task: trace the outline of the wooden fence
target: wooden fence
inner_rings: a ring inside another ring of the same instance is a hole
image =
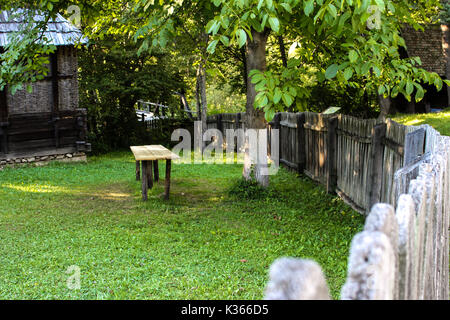
[[[348,300],[374,299],[427,300],[449,300],[449,230],[450,208],[450,137],[444,137],[429,126],[423,126],[415,131],[415,135],[426,136],[425,154],[416,158],[414,163],[401,168],[396,172],[392,188],[400,191],[389,198],[395,199],[395,206],[379,203],[373,206],[364,226],[364,230],[352,239],[346,282],[341,291],[341,299]],[[269,282],[266,289],[266,299],[330,299],[329,292],[324,275],[319,265],[313,261],[289,258],[278,259],[271,267]],[[383,157],[395,163],[401,155],[389,153]],[[414,145],[417,140],[409,139],[405,145]],[[410,157],[405,148],[403,154],[404,159]],[[401,136],[401,131],[391,136]],[[413,127],[405,130],[412,131]],[[399,147],[394,145],[390,149]]]
[[[326,186],[329,192],[335,191],[348,203],[361,212],[369,212],[363,231],[355,236],[351,245],[346,283],[341,292],[341,299],[449,299],[449,237],[450,215],[450,137],[445,137],[429,126],[404,126],[392,121],[364,120],[342,115],[325,115],[308,113],[278,113],[267,130],[280,129],[280,163],[292,169],[305,174]],[[313,261],[289,258],[281,258],[273,264],[270,271],[270,280],[266,289],[266,299],[330,299],[329,292],[324,275],[319,265]],[[208,129],[215,128],[225,134],[227,129],[245,129],[243,114],[223,114],[208,117]]]
[[[396,171],[404,166],[414,163],[418,157],[424,154],[425,134],[416,134],[421,128],[401,125],[389,119],[383,122],[373,119],[364,120],[344,115],[328,115],[307,112],[303,113],[278,113],[270,124],[268,137],[271,129],[280,129],[280,146],[279,155],[281,164],[306,175],[324,185],[331,194],[335,192],[355,209],[360,212],[368,213],[373,204],[380,202],[387,202],[391,204],[394,191],[394,176]],[[225,135],[227,129],[245,128],[244,114],[221,114],[208,117],[208,129],[214,128],[219,130]]]

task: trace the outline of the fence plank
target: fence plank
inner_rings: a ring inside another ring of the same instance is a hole
[[[298,113],[297,116],[297,140],[298,150],[297,154],[298,158],[298,171],[300,174],[304,172],[306,163],[306,155],[307,149],[306,151],[305,130],[304,125],[306,120],[305,115],[304,113]]]
[[[403,167],[413,163],[424,153],[424,149],[425,129],[422,128],[415,131],[408,133],[405,138],[405,141]]]
[[[349,259],[348,274],[346,282],[341,291],[341,300],[391,300],[394,298],[395,268],[395,259],[390,240],[384,233],[364,231],[355,236],[352,241]]]
[[[391,205],[378,203],[373,206],[368,217],[367,218],[365,223],[364,230],[370,232],[381,232],[385,234],[389,239],[391,244],[392,252],[394,256],[395,262],[395,271],[392,278],[394,290],[393,299],[398,300],[398,280],[397,276],[399,267],[398,266],[398,224],[395,215],[394,209]]]
[[[326,174],[327,182],[326,187],[328,193],[334,193],[337,185],[336,158],[336,153],[337,145],[336,141],[337,139],[336,135],[336,131],[338,124],[338,117],[333,117],[328,119],[327,146],[327,160],[326,158],[327,166],[326,170],[327,176]]]
[[[386,136],[386,130],[387,126],[384,124],[380,124],[375,126],[374,125],[372,137],[371,160],[369,164],[370,169],[370,173],[367,181],[365,184],[368,188],[367,203],[366,210],[369,211],[374,204],[381,201],[382,182],[383,176],[383,158],[384,154],[383,151],[384,147],[382,143],[383,138]]]
[[[416,280],[415,287],[417,291],[413,295],[419,299],[423,299],[424,291],[424,284],[421,279],[424,279],[424,267],[425,235],[425,225],[426,221],[427,209],[426,202],[427,196],[427,191],[423,179],[419,178],[411,181],[409,193],[412,197],[414,201],[416,210],[416,228],[417,232],[415,250],[414,254],[415,260],[414,264],[416,269],[415,274],[417,275]]]
[[[415,207],[413,198],[409,195],[405,195],[400,196],[396,213],[396,217],[398,224],[399,231],[398,242],[398,270],[399,292],[398,298],[401,300],[417,300],[416,276],[415,253],[416,222]]]

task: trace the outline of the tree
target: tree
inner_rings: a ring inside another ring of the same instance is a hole
[[[388,98],[402,94],[409,100],[421,100],[424,95],[423,83],[434,85],[440,90],[443,85],[442,79],[435,73],[428,72],[420,68],[421,62],[419,58],[400,59],[399,48],[406,45],[399,32],[404,23],[420,29],[422,24],[431,21],[438,15],[440,5],[438,0],[244,0],[184,0],[159,1],[139,0],[135,3],[126,1],[125,19],[116,19],[116,25],[112,28],[122,31],[121,23],[131,21],[129,32],[134,33],[136,41],[141,41],[141,51],[156,46],[164,47],[169,43],[176,45],[177,36],[185,33],[186,23],[199,35],[209,34],[207,51],[214,55],[219,45],[245,47],[247,74],[247,128],[259,129],[266,125],[265,121],[271,120],[276,112],[302,105],[310,95],[312,84],[337,82],[371,89],[379,95],[382,106],[389,106]],[[269,41],[271,36],[278,37],[282,35],[292,40],[285,60],[280,67],[272,68],[267,64],[267,46],[280,43]],[[265,159],[259,159],[256,165],[256,173],[265,166]],[[244,177],[251,178],[250,162],[246,162]],[[267,185],[267,176],[255,175],[262,185]],[[61,0],[41,0],[40,3],[68,3]],[[205,30],[201,29],[209,19]],[[103,1],[96,0],[94,6]],[[115,3],[111,0],[102,2]]]
[[[397,96],[400,92],[410,101],[414,92],[417,102],[423,98],[424,90],[420,83],[434,84],[439,90],[442,86],[442,81],[437,74],[428,72],[419,67],[421,63],[419,58],[401,59],[399,53],[399,47],[406,45],[400,34],[400,27],[406,23],[421,29],[419,22],[428,21],[437,13],[440,1],[416,1],[364,0],[360,1],[346,0],[213,0],[214,4],[220,8],[220,12],[208,25],[208,32],[213,36],[209,49],[213,53],[218,44],[228,45],[236,43],[241,47],[245,45],[247,49],[247,65],[250,70],[247,93],[247,123],[249,128],[263,128],[264,119],[271,120],[276,112],[290,107],[294,101],[308,96],[308,85],[304,85],[299,80],[306,75],[320,82],[333,80],[347,83],[353,79],[363,80],[366,86],[374,87],[382,99]],[[325,68],[319,65],[309,69],[302,63],[304,56],[292,56],[278,73],[267,69],[265,56],[268,34],[281,35],[286,29],[299,40],[291,46],[290,51],[295,52],[298,47],[309,47],[313,43],[312,54],[318,56],[327,56],[329,63]],[[251,171],[246,168],[243,175]],[[268,183],[262,178],[261,184]],[[327,44],[334,44],[331,49]]]
[[[142,40],[142,45],[139,51],[152,50],[155,48],[169,48],[174,51],[187,56],[191,55],[195,57],[194,63],[197,67],[196,74],[196,94],[198,118],[202,121],[203,132],[205,132],[207,127],[207,106],[206,85],[207,69],[209,54],[207,50],[209,39],[209,35],[205,30],[206,24],[214,15],[215,12],[214,7],[209,0],[189,1],[155,1],[139,0],[133,8],[133,19],[140,21],[140,26],[135,35],[135,40]]]

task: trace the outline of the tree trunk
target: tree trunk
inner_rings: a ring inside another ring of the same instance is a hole
[[[200,78],[201,68],[200,64],[197,69],[196,78],[196,97],[197,115],[197,120],[200,121],[201,121],[201,117],[202,111],[201,104],[200,85],[201,80]]]
[[[204,44],[204,48],[203,52],[199,66],[197,70],[197,92],[196,90],[198,113],[198,118],[202,123],[202,137],[207,129],[207,107],[206,84],[206,53],[207,55],[206,49],[209,37],[208,34],[205,33],[201,35],[201,40]],[[207,145],[203,141],[202,146],[202,150]]]
[[[243,80],[244,84],[245,92],[247,92],[247,81],[248,75],[247,64],[247,60],[246,49],[247,48],[243,47],[239,50],[241,50],[241,55],[243,63],[243,73],[242,71],[243,76]]]
[[[206,132],[207,128],[207,107],[206,86],[206,71],[204,62],[202,62],[201,65],[200,89],[202,108],[201,117],[203,134]],[[203,145],[205,146],[205,142]]]
[[[247,75],[252,70],[266,71],[266,49],[268,34],[268,32],[257,32],[252,29],[252,41],[248,38],[247,45],[247,52],[246,56],[247,66]],[[255,151],[254,154],[257,154],[256,159],[253,159],[254,167],[252,166],[250,152],[249,139],[247,135],[246,140],[243,175],[246,180],[253,180],[252,173],[254,173],[254,177],[259,184],[265,187],[268,186],[267,161],[267,150],[261,152]],[[246,129],[266,129],[266,123],[263,110],[254,108],[256,94],[255,85],[251,82],[251,78],[247,76],[247,92],[246,115]],[[253,148],[257,148],[256,146],[252,146]]]
[[[277,37],[278,41],[278,42],[280,50],[281,58],[283,67],[287,68],[287,58],[285,46],[284,41],[282,36],[281,35]]]
[[[386,119],[389,114],[390,115],[392,102],[390,97],[386,98],[385,98],[381,95],[379,96],[380,112],[379,119]]]

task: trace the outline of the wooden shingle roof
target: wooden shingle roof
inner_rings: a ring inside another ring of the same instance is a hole
[[[88,39],[82,35],[81,31],[73,25],[66,19],[59,14],[55,18],[50,20],[47,25],[47,29],[44,36],[49,40],[49,44],[60,46],[66,46],[80,43],[85,45],[88,41]],[[8,35],[14,32],[20,31],[27,22],[26,20],[29,15],[23,10],[20,9],[15,11],[13,15],[10,11],[0,11],[0,47],[6,46],[9,42]],[[45,21],[44,15],[36,13],[33,17],[33,22],[40,22]]]

